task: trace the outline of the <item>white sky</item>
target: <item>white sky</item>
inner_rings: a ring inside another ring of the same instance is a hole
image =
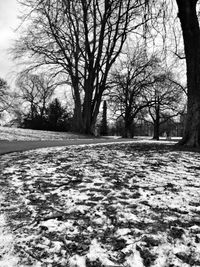
[[[13,41],[16,36],[14,29],[16,29],[19,24],[19,20],[17,19],[18,13],[19,3],[18,5],[17,0],[0,0],[0,77],[6,79],[9,84],[11,83],[12,73],[16,71],[16,67],[14,62],[12,62],[11,57],[8,52],[7,49],[12,45]]]

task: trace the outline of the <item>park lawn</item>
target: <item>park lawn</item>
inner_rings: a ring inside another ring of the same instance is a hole
[[[25,266],[44,267],[93,267],[108,266],[145,267],[149,266],[164,267],[172,267],[200,266],[200,166],[199,153],[174,150],[172,145],[138,142],[130,144],[93,145],[42,149],[21,153],[14,153],[0,157],[1,190],[0,243],[0,266],[7,267]]]
[[[28,141],[47,140],[60,140],[73,139],[77,139],[88,138],[87,136],[70,132],[57,132],[51,131],[37,130],[18,128],[10,127],[6,127],[0,126],[0,140],[15,141]]]

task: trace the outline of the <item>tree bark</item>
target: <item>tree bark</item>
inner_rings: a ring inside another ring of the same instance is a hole
[[[155,140],[159,140],[160,132],[160,110],[159,103],[155,104],[157,105],[155,109],[155,113],[156,117],[155,115],[154,126],[154,132],[153,139]]]
[[[82,115],[82,107],[81,102],[79,89],[78,82],[75,80],[73,80],[72,83],[74,91],[74,108],[73,121],[72,130],[75,132],[84,133],[84,125]]]
[[[124,134],[123,133],[123,138],[132,138],[131,129],[130,125],[125,125]]]
[[[94,134],[94,130],[92,124],[92,102],[93,88],[93,84],[90,79],[88,80],[86,80],[85,85],[85,90],[84,88],[85,94],[83,104],[83,111],[82,115],[83,117],[84,133],[87,134]]]
[[[75,100],[75,105],[73,117],[73,122],[72,129],[74,132],[83,133],[84,133],[83,121],[82,116],[81,107],[80,105],[76,103],[76,102]]]
[[[133,119],[130,117],[125,117],[124,121],[125,125],[124,123],[124,129],[123,138],[131,138],[133,137],[133,133],[132,129]]]
[[[156,120],[154,123],[154,132],[153,139],[155,140],[159,140],[159,131],[160,133],[159,129],[160,127],[158,126],[160,126],[158,122]]]
[[[185,54],[186,58],[187,74],[188,97],[187,112],[187,116],[185,128],[184,135],[180,143],[180,145],[190,146],[195,147],[200,147],[200,31],[198,19],[196,9],[197,0],[176,0],[178,7],[179,11],[178,16],[180,20],[183,35]]]

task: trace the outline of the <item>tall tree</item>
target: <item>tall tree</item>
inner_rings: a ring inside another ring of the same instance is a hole
[[[150,92],[150,96],[147,96],[151,102],[151,104],[148,108],[149,113],[151,120],[153,124],[154,132],[153,139],[159,140],[160,132],[160,126],[168,121],[174,117],[178,116],[182,110],[183,108],[181,104],[182,102],[183,93],[182,88],[178,83],[174,81],[172,73],[168,72],[167,72],[162,74],[160,74],[154,77],[154,83]]]
[[[154,74],[158,65],[158,59],[153,56],[149,58],[147,56],[144,47],[139,46],[134,48],[131,55],[128,51],[120,61],[119,65],[113,72],[111,76],[111,83],[110,100],[113,105],[114,112],[124,119],[124,130],[123,137],[133,137],[134,134],[132,130],[133,126],[134,120],[140,111],[145,108],[151,104],[152,100],[146,97],[147,91],[151,90],[154,83]]]
[[[199,13],[199,7],[198,0],[170,0],[152,1],[146,0],[146,16],[151,16],[157,8],[158,1],[163,7],[162,11],[163,17],[162,21],[165,31],[163,38],[164,40],[167,36],[167,30],[169,25],[167,25],[167,21],[171,21],[167,15],[167,9],[170,10],[170,17],[174,14],[178,16],[180,23],[182,34],[184,46],[184,50],[186,62],[187,74],[186,72],[187,80],[188,99],[187,104],[187,116],[185,128],[184,135],[179,145],[183,145],[196,147],[200,147],[200,31],[198,15]],[[177,4],[178,12],[177,14],[174,11],[174,3]],[[159,28],[153,27],[153,32],[161,30]],[[179,58],[184,58],[184,56],[180,56],[177,52],[177,46],[175,49],[177,53]],[[177,28],[173,31],[177,32],[179,30]],[[145,26],[145,30],[149,27]],[[176,46],[177,44],[177,40],[175,40]]]
[[[196,147],[200,147],[200,30],[198,18],[197,13],[197,4],[198,0],[176,0],[178,7],[178,16],[180,20],[182,30],[184,45],[186,61],[187,71],[187,81],[188,95],[187,114],[187,118],[185,130],[183,138],[180,144],[185,145]]]
[[[37,65],[47,64],[59,67],[61,71],[66,73],[70,79],[66,78],[72,87],[75,105],[74,112],[75,130],[86,133],[93,133],[103,94],[106,88],[106,83],[110,70],[120,53],[127,38],[128,33],[135,30],[144,24],[144,17],[141,15],[144,9],[145,1],[129,0],[48,0],[46,1],[24,0],[23,3],[31,8],[31,13],[29,25],[26,30],[24,35],[18,41],[14,50],[17,56],[30,55],[37,61]]]

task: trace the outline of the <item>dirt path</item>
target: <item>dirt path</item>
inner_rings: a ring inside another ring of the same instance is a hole
[[[74,139],[60,140],[50,141],[52,140],[44,141],[0,141],[0,155],[1,155],[13,152],[20,152],[34,149],[50,147],[66,146],[73,145],[95,144],[107,143],[120,142],[129,142],[134,140],[132,139],[113,139],[104,138],[100,139]]]

